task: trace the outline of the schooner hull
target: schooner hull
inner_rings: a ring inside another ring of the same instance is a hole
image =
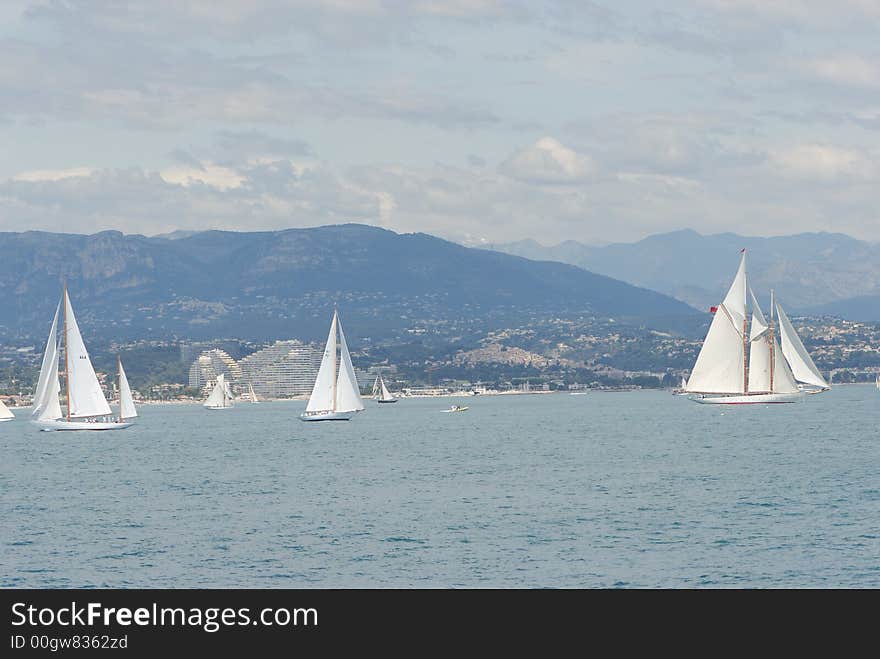
[[[102,422],[54,420],[34,421],[34,423],[39,426],[42,431],[108,431],[125,429],[133,425],[133,422]]]
[[[803,397],[803,393],[792,393],[736,394],[729,395],[719,394],[695,394],[690,396],[690,400],[702,404],[740,405],[753,404],[771,404],[794,403],[799,402]]]
[[[305,422],[326,421],[347,421],[354,417],[358,410],[344,412],[334,411],[305,412],[300,415],[300,419]]]

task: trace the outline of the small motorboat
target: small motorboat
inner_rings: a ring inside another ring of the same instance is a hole
[[[455,404],[448,409],[442,411],[447,412],[463,412],[468,410],[470,408],[467,406],[463,406]]]

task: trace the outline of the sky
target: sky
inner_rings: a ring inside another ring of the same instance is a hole
[[[179,230],[262,230],[360,221],[401,232],[423,231],[469,244],[499,243],[529,238],[547,245],[570,239],[600,245],[682,228],[765,236],[828,230],[880,242],[880,0],[682,0],[678,2],[559,0],[173,0],[4,0],[0,5],[0,231],[42,230],[87,233],[108,229],[152,235]]]

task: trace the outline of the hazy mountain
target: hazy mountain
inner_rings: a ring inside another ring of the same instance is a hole
[[[7,233],[0,235],[0,285],[5,303],[0,307],[0,331],[7,336],[44,337],[66,278],[83,326],[93,333],[115,338],[237,336],[247,338],[268,338],[281,336],[324,337],[334,302],[338,302],[347,327],[354,336],[382,335],[385,331],[445,324],[450,332],[484,329],[486,324],[504,327],[507,318],[522,322],[529,314],[556,315],[591,313],[639,320],[693,316],[692,308],[667,296],[560,263],[537,262],[497,252],[468,248],[424,234],[400,234],[369,226],[354,224],[269,232],[204,232],[167,238],[104,232],[88,236],[39,232]]]
[[[668,294],[701,309],[718,303],[735,272],[740,248],[748,248],[750,279],[757,295],[764,301],[773,287],[786,307],[792,310],[814,308],[858,296],[875,296],[880,294],[880,244],[863,242],[842,234],[811,233],[769,238],[746,237],[728,233],[704,236],[690,229],[647,237],[639,242],[593,247],[570,240],[548,248],[530,240],[493,246],[497,250],[534,259],[560,261]],[[855,301],[852,305],[826,306],[843,310],[860,306]],[[880,319],[874,311],[872,319]]]
[[[871,296],[859,296],[833,302],[804,309],[802,312],[813,315],[830,315],[857,321],[880,321],[880,294]]]

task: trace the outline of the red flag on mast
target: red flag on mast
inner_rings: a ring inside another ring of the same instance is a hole
[[[710,309],[710,313],[714,314],[715,313],[717,312],[718,307],[716,306],[711,306]]]

